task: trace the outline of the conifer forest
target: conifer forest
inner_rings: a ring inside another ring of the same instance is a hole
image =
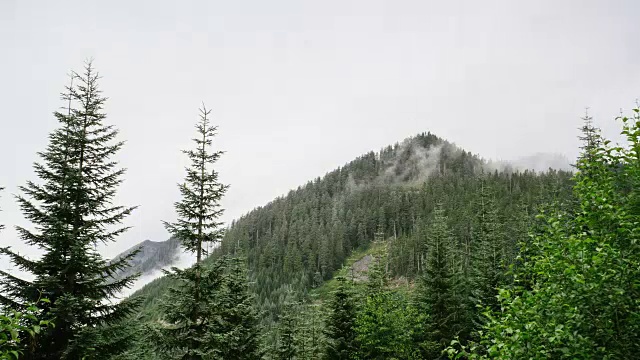
[[[354,360],[591,359],[628,360],[640,358],[640,105],[627,98],[616,99],[623,110],[611,118],[600,118],[590,111],[575,114],[575,154],[570,167],[533,170],[481,156],[428,127],[333,167],[328,171],[229,221],[225,212],[234,183],[226,181],[224,160],[233,154],[218,141],[228,126],[221,122],[216,98],[209,98],[180,117],[191,129],[190,135],[162,145],[182,158],[175,195],[158,193],[172,211],[153,220],[167,233],[166,243],[143,242],[114,257],[104,252],[133,231],[129,216],[150,209],[120,194],[133,169],[122,164],[129,148],[141,151],[146,145],[126,137],[111,114],[123,114],[118,102],[137,102],[108,91],[125,78],[100,69],[101,55],[65,75],[63,67],[53,93],[34,95],[34,102],[48,96],[52,129],[46,138],[29,139],[35,161],[29,168],[28,179],[17,186],[0,183],[1,204],[15,204],[15,209],[0,213],[0,360]],[[275,137],[276,130],[261,135],[250,156],[261,159],[264,144],[287,143],[286,135]],[[230,166],[243,169],[242,177],[250,178],[262,169],[235,162]],[[162,168],[168,161],[148,152],[148,163]],[[308,147],[288,150],[304,158],[315,144],[310,138]],[[181,267],[173,260],[178,252],[192,261]],[[11,122],[25,119],[2,121],[0,132],[11,132]],[[352,137],[367,138],[364,124]],[[144,136],[152,138],[158,129],[148,128]],[[159,177],[147,181],[159,183],[175,181]],[[159,275],[140,283],[155,268]],[[451,121],[451,134],[463,128]],[[10,212],[17,212],[22,221],[13,222]],[[170,103],[158,101],[155,108],[171,107]],[[26,142],[31,135],[11,133]],[[533,97],[531,107],[545,107]],[[353,131],[348,125],[333,131]],[[174,92],[188,91],[180,85]],[[312,127],[305,136],[314,137]]]
[[[18,227],[21,240],[43,252],[40,258],[26,257],[4,246],[0,250],[18,268],[33,275],[31,282],[1,270],[2,334],[0,341],[2,359],[547,359],[631,359],[639,352],[640,210],[640,108],[616,119],[627,143],[615,145],[601,135],[587,115],[581,130],[582,149],[573,171],[519,172],[509,168],[491,170],[488,162],[428,132],[364,155],[225,225],[219,220],[228,184],[220,183],[216,162],[224,153],[214,145],[218,129],[212,112],[203,104],[196,119],[192,146],[184,152],[189,161],[175,206],[176,218],[163,223],[170,235],[197,258],[194,265],[185,269],[173,268],[123,301],[111,301],[119,291],[131,285],[137,274],[117,277],[137,251],[112,261],[101,256],[94,244],[111,242],[128,229],[120,224],[136,208],[111,202],[126,174],[113,157],[125,145],[107,115],[107,101],[99,85],[99,75],[90,61],[80,73],[74,73],[61,95],[67,109],[53,113],[58,123],[33,167],[34,179],[22,186],[16,200],[32,227]]]

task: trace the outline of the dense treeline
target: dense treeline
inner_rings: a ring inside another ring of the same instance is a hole
[[[427,134],[408,141],[416,146],[444,146],[439,161],[451,166],[442,166],[432,172],[427,182],[412,182],[412,178],[405,178],[403,183],[382,183],[389,165],[384,163],[410,157],[415,147],[396,147],[378,155],[370,154],[269,204],[246,215],[232,225],[223,240],[220,251],[226,253],[239,243],[247,255],[262,308],[275,319],[286,293],[291,289],[303,293],[331,277],[353,250],[368,246],[379,231],[385,239],[392,238],[389,260],[393,275],[412,278],[420,272],[425,252],[422,237],[436,200],[442,200],[446,211],[450,214],[452,230],[457,241],[469,251],[476,221],[468,221],[474,219],[482,186],[491,188],[489,197],[495,202],[496,222],[500,222],[502,239],[511,258],[515,252],[515,243],[526,235],[526,227],[537,205],[549,199],[570,196],[570,174],[563,172],[551,172],[546,174],[497,172],[482,175],[482,162],[460,151],[459,156],[446,158],[444,149],[455,149],[433,135]],[[393,163],[394,171],[407,173],[412,171],[412,164]],[[467,170],[475,168],[477,173]]]
[[[242,217],[231,225],[212,259],[223,254],[232,254],[239,248],[247,255],[251,272],[252,287],[257,296],[266,331],[265,352],[275,358],[283,358],[275,351],[285,339],[304,338],[309,331],[302,324],[297,335],[282,336],[293,332],[282,328],[283,322],[290,327],[297,323],[289,312],[296,303],[296,313],[304,314],[310,291],[319,286],[344,264],[345,259],[356,249],[366,249],[376,238],[385,241],[385,276],[412,280],[427,272],[431,246],[426,239],[432,230],[435,203],[440,203],[442,213],[448,214],[444,222],[450,233],[448,246],[452,248],[449,261],[458,264],[454,271],[458,299],[466,299],[455,305],[465,312],[457,315],[459,324],[434,344],[416,334],[404,343],[408,348],[422,342],[423,351],[418,355],[407,349],[405,356],[429,356],[442,350],[444,344],[456,335],[469,339],[483,321],[478,305],[496,307],[497,286],[509,281],[506,271],[518,252],[518,243],[524,240],[539,205],[553,201],[571,203],[571,173],[551,170],[543,175],[530,172],[493,171],[481,160],[428,133],[375,153],[370,153]],[[376,298],[372,303],[392,306],[382,312],[402,318],[405,309],[423,313],[426,309],[408,305],[414,300],[404,293],[391,292]],[[166,288],[166,280],[160,279],[143,289],[147,313],[155,319],[158,301],[153,300]],[[397,326],[405,326],[411,322],[398,321]],[[291,339],[289,348],[296,348]]]
[[[600,135],[587,117],[583,132],[584,146],[574,174],[552,170],[541,174],[496,167],[428,132],[363,156],[241,217],[226,228],[220,221],[221,202],[228,186],[219,182],[215,164],[223,153],[213,145],[217,127],[212,124],[209,111],[203,105],[192,150],[184,151],[190,161],[176,206],[177,219],[163,223],[174,238],[197,258],[194,267],[171,270],[129,299],[114,301],[122,289],[130,286],[137,274],[120,277],[136,252],[109,262],[96,251],[96,243],[110,243],[126,230],[120,223],[134,208],[111,204],[125,173],[112,158],[123,146],[116,129],[108,124],[95,70],[89,62],[82,74],[74,74],[63,95],[65,110],[54,114],[59,123],[34,169],[39,180],[27,182],[17,199],[31,227],[18,229],[23,242],[41,249],[43,256],[32,260],[6,247],[0,249],[16,267],[33,275],[31,282],[1,271],[0,357],[4,359],[299,359],[592,358],[629,359],[638,354],[640,238],[640,110],[622,121],[627,144],[615,147]],[[210,255],[206,243],[218,244]],[[356,263],[365,269],[356,275]]]
[[[588,358],[617,359],[636,358],[640,350],[640,312],[640,250],[638,246],[640,238],[640,110],[636,108],[631,118],[620,117],[625,144],[615,145],[603,138],[588,117],[583,130],[583,151],[577,163],[574,191],[577,206],[566,208],[554,204],[539,216],[539,222],[533,230],[531,241],[524,243],[521,254],[522,265],[514,272],[514,285],[501,287],[499,297],[503,311],[490,313],[480,341],[470,344],[464,351],[458,352],[457,357],[512,359],[521,358],[584,359]]]

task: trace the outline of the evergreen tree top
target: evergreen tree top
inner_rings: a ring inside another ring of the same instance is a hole
[[[191,162],[190,166],[186,168],[186,174],[184,182],[178,185],[181,193],[182,199],[174,204],[178,217],[175,223],[164,222],[166,228],[174,236],[182,241],[184,247],[189,251],[197,253],[199,259],[201,253],[207,256],[207,250],[202,248],[203,243],[217,242],[222,238],[223,232],[222,223],[219,219],[225,210],[220,207],[220,201],[228,189],[228,185],[219,182],[219,173],[212,167],[224,152],[219,150],[213,150],[213,139],[217,132],[217,126],[212,125],[209,116],[212,111],[203,104],[200,110],[200,117],[196,127],[198,136],[193,139],[195,145],[194,149],[183,150]]]
[[[27,244],[38,248],[44,252],[40,259],[34,260],[21,255],[6,247],[0,249],[0,253],[8,256],[16,267],[33,275],[34,281],[27,281],[0,270],[1,303],[19,308],[38,300],[40,293],[52,302],[42,309],[45,315],[56,319],[56,326],[47,331],[34,351],[39,355],[34,358],[58,359],[64,354],[80,357],[81,346],[79,338],[90,335],[89,327],[111,325],[127,317],[136,308],[136,301],[128,300],[118,303],[111,302],[123,289],[132,285],[136,274],[115,281],[115,274],[126,267],[136,252],[110,263],[95,250],[98,244],[111,242],[128,229],[122,222],[135,208],[113,205],[118,186],[125,172],[112,157],[124,146],[117,138],[118,132],[112,125],[106,124],[105,100],[98,85],[99,75],[89,60],[82,73],[72,73],[72,82],[61,96],[66,102],[66,111],[53,113],[60,125],[51,133],[46,149],[38,154],[41,160],[33,166],[39,181],[28,181],[16,198],[25,217],[32,223],[32,227],[17,227],[20,238]],[[106,344],[104,352],[119,351],[114,347],[108,349]]]

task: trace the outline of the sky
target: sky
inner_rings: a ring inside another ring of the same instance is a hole
[[[59,99],[71,70],[81,71],[85,60],[91,58],[102,77],[107,122],[116,126],[126,144],[117,159],[128,170],[117,199],[118,204],[140,206],[126,222],[134,228],[102,251],[108,258],[146,239],[160,241],[169,238],[160,221],[176,219],[172,203],[180,199],[176,184],[182,180],[187,162],[180,150],[190,148],[199,107],[203,102],[212,109],[213,120],[220,128],[214,146],[226,152],[216,168],[231,187],[223,202],[227,222],[371,150],[375,150],[427,130],[487,159],[512,159],[544,151],[576,157],[578,128],[586,107],[606,136],[615,136],[620,126],[613,120],[622,110],[631,110],[640,94],[640,27],[637,19],[640,8],[638,1],[381,1],[375,0],[271,1],[56,1],[0,0],[0,102],[0,186],[6,187],[0,200],[0,222],[8,226],[0,235],[0,243],[32,256],[38,254],[17,240],[13,225],[27,225],[13,198],[26,181],[36,179],[31,165],[47,144],[47,136],[57,125],[52,113],[65,104]]]

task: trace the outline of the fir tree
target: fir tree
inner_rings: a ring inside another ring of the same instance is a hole
[[[220,345],[220,359],[226,359],[251,360],[260,359],[262,355],[259,346],[260,329],[258,323],[258,314],[254,306],[254,297],[249,291],[247,270],[244,259],[236,256],[230,259],[221,294],[222,315],[220,319],[224,332],[220,334],[210,334]]]
[[[279,320],[277,331],[277,341],[275,349],[274,358],[278,360],[291,360],[296,359],[297,353],[298,353],[295,340],[297,329],[296,313],[299,306],[290,299],[285,301]]]
[[[125,352],[116,356],[109,358],[109,360],[148,360],[165,359],[166,357],[157,355],[154,350],[153,343],[151,338],[155,336],[154,329],[150,327],[150,324],[146,322],[144,317],[140,316],[136,316],[125,323],[124,333],[129,337],[132,344]]]
[[[412,342],[414,335],[417,315],[409,305],[408,299],[401,292],[389,289],[389,275],[386,271],[386,261],[387,255],[385,243],[377,243],[383,248],[377,251],[372,267],[368,270],[368,278],[364,296],[355,321],[356,340],[358,344],[358,358],[373,359],[408,358],[414,351]]]
[[[425,268],[418,280],[418,287],[416,291],[416,306],[422,316],[422,327],[418,342],[425,358],[440,358],[442,351],[458,333],[462,329],[461,321],[463,317],[461,300],[462,296],[460,292],[460,277],[454,253],[455,249],[453,236],[447,224],[448,220],[441,203],[437,203],[434,212],[432,221],[429,225],[425,246],[427,252]]]
[[[201,359],[210,356],[219,356],[222,349],[220,339],[213,335],[224,331],[223,325],[217,319],[222,313],[222,300],[219,293],[223,286],[223,260],[219,260],[211,270],[202,266],[202,258],[208,254],[203,244],[218,242],[223,234],[222,224],[219,219],[223,212],[219,202],[229,187],[220,183],[218,172],[211,168],[222,155],[222,151],[212,151],[213,138],[216,134],[217,127],[210,124],[209,113],[204,104],[200,110],[200,119],[196,126],[198,136],[193,140],[196,146],[194,150],[183,151],[191,161],[191,165],[187,168],[185,182],[179,186],[182,197],[181,201],[174,203],[179,219],[174,223],[163,223],[171,235],[179,239],[186,250],[196,254],[196,262],[193,267],[185,270],[174,269],[170,276],[181,284],[170,291],[164,305],[164,319],[168,324],[159,330],[166,340],[162,347],[180,359]]]
[[[348,283],[346,278],[342,277],[337,277],[338,286],[333,294],[328,306],[329,313],[325,333],[327,340],[327,345],[325,359],[330,360],[341,360],[354,359],[357,353],[358,346],[356,340],[355,322],[356,318],[356,306],[351,287]]]
[[[481,313],[487,308],[492,311],[499,311],[498,294],[498,286],[502,285],[503,279],[506,269],[503,254],[504,243],[500,227],[501,223],[493,195],[485,177],[481,177],[479,181],[479,192],[476,207],[476,225],[473,236],[470,273],[472,289],[472,297],[480,313],[476,318],[476,326],[480,327],[486,320]]]
[[[174,268],[167,275],[178,284],[169,288],[169,292],[164,298],[160,305],[162,316],[161,325],[154,328],[158,336],[155,337],[156,353],[171,359],[182,359],[187,360],[198,359],[221,358],[222,345],[220,335],[225,332],[224,323],[220,320],[224,314],[221,296],[224,284],[225,259],[223,258],[206,267],[202,267],[198,274],[199,282],[196,290],[196,273],[193,268],[182,270]],[[197,319],[193,320],[192,314],[198,313]],[[196,303],[196,293],[199,297]]]
[[[298,329],[296,339],[296,346],[298,350],[298,358],[302,360],[308,360],[319,359],[324,356],[324,337],[323,335],[324,325],[320,311],[321,304],[311,302],[304,305],[301,311],[298,312]]]
[[[386,243],[381,241],[373,245],[380,247],[374,251],[372,263],[367,272],[366,295],[378,293],[387,287],[389,280],[389,274],[386,266],[388,255],[386,251]]]
[[[217,132],[217,126],[212,126],[209,117],[211,111],[203,105],[200,111],[200,120],[196,125],[198,136],[192,140],[196,145],[195,150],[187,150],[183,151],[191,161],[191,166],[185,169],[187,174],[184,183],[178,185],[183,199],[174,205],[179,219],[174,223],[164,222],[165,226],[172,236],[180,239],[185,249],[196,254],[196,289],[198,288],[199,275],[202,258],[208,254],[202,244],[219,242],[223,234],[222,223],[219,219],[225,210],[220,207],[220,201],[228,189],[228,185],[220,184],[219,179],[219,174],[216,170],[211,168],[217,161],[223,153],[222,151],[211,151],[213,139]],[[198,297],[196,292],[196,302]],[[198,314],[193,314],[196,318]]]
[[[27,356],[34,359],[82,358],[86,343],[91,343],[98,331],[117,333],[115,326],[136,308],[136,301],[110,302],[122,289],[131,285],[136,275],[115,281],[114,275],[128,266],[128,260],[137,253],[110,263],[96,251],[96,245],[111,242],[128,229],[119,225],[134,208],[111,205],[124,172],[113,159],[124,143],[116,140],[118,132],[112,125],[105,125],[106,115],[103,111],[105,100],[98,86],[99,76],[88,61],[82,74],[73,74],[74,85],[70,85],[63,97],[68,103],[66,111],[54,113],[61,126],[50,135],[47,149],[39,154],[42,162],[34,164],[34,170],[41,181],[28,183],[19,189],[25,194],[17,197],[23,213],[33,224],[32,228],[16,227],[23,241],[42,250],[43,254],[39,260],[31,260],[7,248],[0,249],[0,253],[8,255],[16,267],[33,275],[34,281],[26,281],[2,271],[2,289],[1,302],[15,308],[23,308],[26,304],[35,302],[41,294],[50,300],[50,304],[42,308],[44,316],[55,319],[56,326],[49,328],[40,337],[33,352]],[[123,350],[120,335],[100,341],[100,353],[106,356]]]

